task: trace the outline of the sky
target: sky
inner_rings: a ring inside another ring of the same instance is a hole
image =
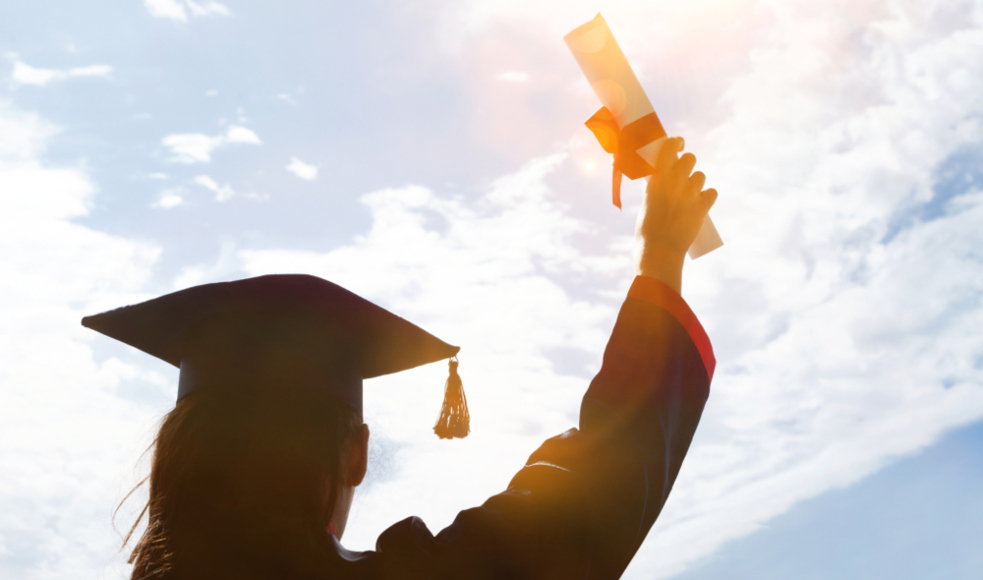
[[[598,106],[561,36],[602,12],[670,134],[681,135],[720,196],[711,213],[725,246],[684,266],[683,294],[712,339],[718,365],[704,417],[666,508],[624,576],[631,579],[766,578],[978,578],[983,475],[983,92],[983,1],[944,0],[442,1],[284,2],[112,0],[82,3],[36,0],[5,5],[0,23],[0,482],[0,578],[124,578],[129,574],[119,532],[129,527],[140,497],[112,512],[148,468],[144,451],[176,395],[176,369],[80,327],[80,317],[194,285],[275,272],[305,272],[335,281],[462,347],[460,368],[471,409],[472,433],[465,441],[442,442],[432,435],[447,369],[438,364],[368,382],[364,409],[373,434],[369,478],[357,495],[344,544],[370,550],[381,530],[410,515],[420,515],[435,532],[503,487],[541,441],[576,425],[578,409],[632,277],[631,247],[642,183],[625,182],[622,213],[610,204],[610,162],[582,123]]]

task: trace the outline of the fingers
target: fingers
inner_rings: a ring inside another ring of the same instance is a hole
[[[706,178],[704,173],[700,171],[695,171],[688,181],[688,188],[693,194],[700,192],[705,184],[705,180]]]
[[[687,179],[695,166],[696,160],[695,156],[691,153],[686,153],[678,161],[671,171],[672,177],[676,179]]]
[[[655,166],[657,174],[671,169],[676,162],[678,154],[683,148],[684,142],[681,137],[668,138],[661,148],[657,157]]]
[[[703,202],[707,211],[713,206],[716,200],[718,195],[716,189],[710,188],[701,192],[700,195],[701,199]]]
[[[685,143],[681,137],[674,137],[667,140],[660,150],[656,160],[656,173],[661,175],[659,182],[668,187],[678,192],[698,196],[706,212],[714,205],[717,198],[717,191],[712,188],[702,190],[706,182],[706,175],[701,171],[693,172],[697,160],[691,152],[679,156]],[[653,179],[647,188],[651,193],[652,187],[658,187]]]

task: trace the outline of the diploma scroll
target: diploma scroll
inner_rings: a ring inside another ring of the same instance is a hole
[[[622,173],[631,179],[650,176],[654,171],[655,160],[667,136],[649,100],[602,16],[598,14],[594,19],[567,34],[564,39],[581,69],[603,106],[586,123],[606,151],[614,155],[614,165],[612,187],[613,202],[620,208],[620,186]],[[723,245],[722,240],[708,215],[688,252],[693,260]]]

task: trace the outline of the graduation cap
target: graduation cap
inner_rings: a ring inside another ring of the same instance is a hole
[[[362,416],[363,379],[394,373],[449,358],[450,375],[446,384],[443,406],[434,431],[442,438],[465,437],[469,432],[469,415],[455,356],[461,347],[449,345],[414,324],[333,283],[314,276],[293,274],[264,276],[192,287],[141,303],[82,318],[82,325],[139,349],[180,368],[178,400],[201,388],[253,389],[273,397],[282,385],[325,393],[355,409]]]

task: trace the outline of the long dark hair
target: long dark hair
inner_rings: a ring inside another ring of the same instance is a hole
[[[326,396],[287,388],[274,389],[268,385],[261,389],[203,388],[184,397],[164,418],[154,442],[149,485],[149,500],[124,541],[125,546],[146,514],[148,525],[133,550],[130,560],[134,565],[131,580],[163,580],[194,578],[259,577],[272,572],[280,574],[297,565],[309,569],[317,563],[296,561],[299,554],[323,553],[313,547],[327,540],[326,527],[330,521],[345,473],[345,457],[362,420],[353,409]]]

